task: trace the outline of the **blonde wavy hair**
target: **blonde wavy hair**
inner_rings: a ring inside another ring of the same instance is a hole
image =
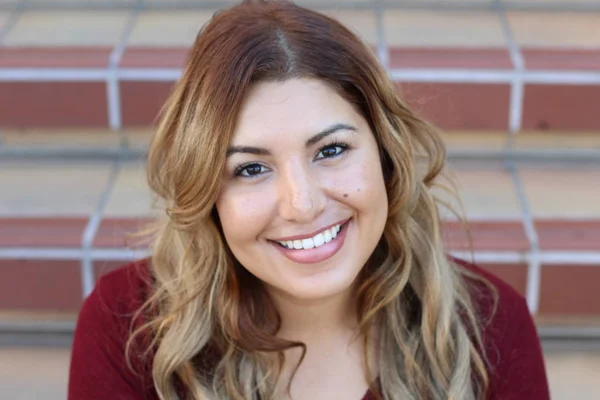
[[[445,149],[435,128],[412,114],[370,50],[355,34],[329,17],[284,1],[248,1],[216,14],[197,36],[187,66],[164,108],[148,153],[147,174],[150,187],[165,204],[167,216],[158,222],[149,265],[153,284],[149,298],[139,313],[145,322],[133,332],[128,342],[128,355],[134,340],[143,334],[150,338],[154,387],[162,400],[272,399],[286,349],[305,345],[276,337],[281,317],[259,280],[243,268],[229,251],[215,209],[225,157],[240,109],[250,87],[259,82],[308,77],[326,82],[355,107],[369,123],[379,147],[389,203],[388,219],[378,246],[358,277],[360,283],[357,294],[360,333],[365,345],[365,360],[376,353],[380,373],[371,390],[385,400],[457,399],[464,400],[484,398],[488,382],[479,317],[463,272],[444,252],[437,205],[432,190],[445,166]],[[372,346],[371,327],[378,326],[378,346]]]

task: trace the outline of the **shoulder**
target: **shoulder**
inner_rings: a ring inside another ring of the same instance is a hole
[[[122,266],[105,274],[99,278],[93,290],[85,299],[78,316],[76,335],[82,336],[101,329],[104,333],[104,340],[110,340],[115,343],[120,343],[124,346],[134,327],[132,323],[135,319],[137,324],[141,324],[141,319],[135,317],[147,299],[151,288],[148,260],[139,260]]]
[[[147,262],[143,260],[125,265],[102,276],[98,281],[93,291],[85,300],[79,313],[72,346],[69,385],[69,399],[86,399],[119,398],[138,399],[144,393],[152,393],[149,369],[150,362],[142,356],[146,343],[143,339],[131,344],[130,360],[135,370],[131,370],[128,366],[127,346],[132,330],[138,327],[132,323],[137,322],[136,313],[144,303],[150,286],[150,282]]]
[[[83,336],[88,336],[99,329],[105,334],[104,339],[116,342],[125,342],[130,334],[134,317],[146,300],[151,287],[147,260],[139,260],[122,266],[100,277],[93,290],[85,299],[78,316],[76,335]]]
[[[462,269],[480,320],[484,350],[490,376],[490,399],[511,399],[545,400],[549,399],[548,388],[540,340],[533,320],[524,297],[509,285],[494,275],[471,263],[461,260],[454,259],[455,264]]]
[[[108,309],[118,312],[135,312],[146,300],[151,288],[151,275],[149,269],[149,261],[145,259],[141,259],[124,265],[101,276],[97,282],[93,291],[86,301],[94,303],[96,302],[100,303]]]
[[[507,324],[510,320],[511,325],[519,321],[532,319],[530,314],[525,298],[511,286],[493,274],[472,263],[458,259],[452,259],[460,270],[471,293],[474,304],[480,317],[485,324],[488,332],[491,330],[503,330],[508,328]]]

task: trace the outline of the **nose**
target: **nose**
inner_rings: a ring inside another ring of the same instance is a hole
[[[322,189],[317,176],[307,167],[295,164],[288,167],[279,175],[279,192],[280,196],[279,213],[283,219],[300,223],[307,223],[312,221],[322,213],[324,209],[326,201],[324,192]]]

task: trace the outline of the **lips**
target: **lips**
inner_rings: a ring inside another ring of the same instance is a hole
[[[302,239],[270,241],[274,247],[282,253],[287,258],[297,263],[308,264],[324,261],[337,253],[343,246],[347,233],[351,226],[351,220],[348,220],[341,224],[336,224],[312,236],[305,237]],[[328,230],[331,237],[330,241],[325,241]],[[289,242],[292,242],[292,246],[289,246]],[[333,228],[335,234],[331,233]],[[317,243],[313,242],[317,239]],[[319,242],[323,239],[323,243]]]
[[[300,240],[308,238],[313,237],[319,233],[320,233],[337,225],[342,225],[347,222],[349,221],[349,219],[345,219],[332,224],[325,227],[317,231],[315,231],[311,233],[301,234],[293,236],[278,238],[268,239],[275,242],[284,242],[290,240]]]
[[[300,239],[281,241],[277,241],[280,245],[289,249],[294,249],[299,250],[303,249],[306,250],[321,246],[335,239],[343,224],[337,224],[330,228],[324,230],[311,237],[308,237]]]

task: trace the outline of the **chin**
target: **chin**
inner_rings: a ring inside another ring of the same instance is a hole
[[[331,298],[346,293],[351,289],[356,278],[357,274],[343,274],[340,277],[338,271],[328,271],[308,278],[303,278],[302,281],[291,285],[288,284],[286,288],[279,288],[279,291],[283,291],[286,295],[294,298],[298,300],[303,300],[310,301]]]

